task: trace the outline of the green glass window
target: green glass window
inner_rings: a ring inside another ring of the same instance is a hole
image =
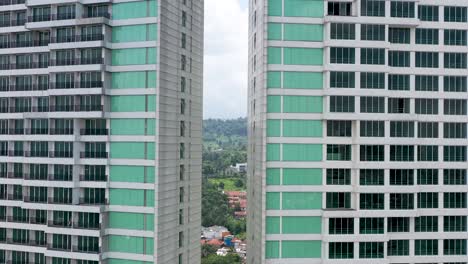
[[[359,183],[364,186],[368,185],[370,186],[374,185],[379,186],[384,185],[384,170],[378,169],[361,169],[360,172],[360,178]]]
[[[390,217],[386,220],[388,221],[387,226],[387,232],[391,233],[394,232],[400,233],[403,232],[409,232],[410,218],[408,217]]]
[[[447,22],[467,22],[468,18],[467,13],[467,7],[459,6],[445,6],[444,9],[444,21]]]
[[[360,79],[361,85],[361,89],[385,89],[385,73],[369,72],[361,72],[361,81]]]
[[[353,259],[354,257],[354,243],[352,242],[330,242],[329,245],[329,249],[328,258],[331,259]]]
[[[359,257],[363,259],[374,258],[384,258],[384,243],[382,242],[359,242]]]
[[[444,32],[444,45],[457,46],[466,46],[467,44],[467,31],[465,30],[445,29]]]
[[[410,28],[395,28],[391,27],[393,28],[389,28],[389,41],[390,43],[401,44],[410,44],[411,40]]]
[[[355,72],[339,72],[334,71],[330,72],[330,88],[355,88]]]
[[[418,16],[421,21],[431,21],[436,22],[434,21],[439,21],[439,6],[419,5],[418,6]]]
[[[409,256],[409,240],[389,240],[387,244],[387,255],[390,256]]]
[[[385,218],[361,218],[359,219],[360,225],[360,234],[384,234],[384,224]]]
[[[354,234],[354,219],[352,218],[329,218],[329,234],[334,235],[339,235]]]
[[[408,51],[389,51],[388,54],[389,58],[388,59],[388,65],[392,67],[410,67],[410,52]]]
[[[363,16],[367,16],[384,17],[385,15],[385,0],[362,0],[361,3],[361,15]]]
[[[375,48],[361,48],[361,64],[376,65],[385,65],[385,49]]]
[[[421,216],[415,218],[415,232],[438,232],[438,216]]]
[[[439,29],[418,28],[417,28],[416,31],[416,44],[439,45]]]
[[[414,209],[414,194],[412,193],[391,193],[390,196],[390,209],[393,210],[410,210]]]
[[[385,41],[386,32],[385,31],[385,25],[365,24],[361,24],[361,40],[376,41]]]
[[[326,208],[329,209],[350,209],[351,207],[351,193],[335,192],[330,192],[326,193]]]
[[[361,193],[360,196],[360,205],[359,205],[361,210],[383,210],[384,208],[384,194],[374,193]]]
[[[354,64],[355,62],[355,50],[354,48],[336,47],[331,47],[330,50],[330,63],[343,64]]]

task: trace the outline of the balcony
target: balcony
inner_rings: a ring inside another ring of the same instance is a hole
[[[11,238],[7,238],[7,241],[5,241],[9,244],[25,245],[30,246],[45,246],[45,241],[36,240],[16,239]]]
[[[50,134],[53,135],[73,135],[74,133],[74,132],[73,128],[51,128],[50,130]]]
[[[9,156],[12,157],[20,157],[24,156],[24,151],[22,150],[10,150],[9,152]]]
[[[47,203],[47,197],[33,196],[25,196],[23,200],[24,202],[31,203]]]
[[[30,217],[29,222],[32,224],[45,224],[47,223],[46,218],[40,217]]]
[[[24,175],[23,177],[23,173],[15,172],[8,172],[7,174],[7,178],[14,179],[23,179]]]
[[[25,153],[25,157],[43,157],[47,158],[48,156],[48,151],[46,150],[35,150],[33,151],[26,151]]]
[[[83,248],[78,246],[74,246],[72,251],[75,252],[83,253],[94,254],[99,254],[101,252],[101,248],[100,247],[94,248]]]
[[[47,135],[48,133],[48,128],[32,128],[24,130],[26,131],[26,135]]]
[[[53,20],[62,20],[75,19],[76,17],[76,16],[75,12],[66,12],[68,13],[63,13],[53,14],[52,17]]]
[[[98,64],[102,64],[103,62],[103,58],[83,58],[79,59],[59,59],[51,60],[51,66],[64,66],[83,65]]]
[[[109,134],[109,130],[107,129],[81,129],[80,131],[80,135],[84,135],[101,136],[105,136]]]
[[[73,152],[71,151],[49,151],[49,157],[52,158],[72,158],[73,156]]]
[[[48,226],[51,227],[66,228],[70,228],[72,227],[72,223],[70,222],[66,222],[62,220],[50,220],[52,221],[48,221]]]
[[[73,176],[71,175],[67,175],[53,174],[49,174],[47,179],[50,181],[71,181],[73,180]]]
[[[101,105],[51,105],[50,108],[50,112],[84,112],[99,111],[103,111],[103,106]]]
[[[7,199],[13,201],[22,201],[23,199],[22,193],[21,195],[19,194],[8,194]]]
[[[29,218],[25,217],[15,216],[17,217],[11,216],[7,216],[6,218],[7,222],[16,223],[29,223]]]
[[[62,199],[50,197],[48,199],[48,203],[51,204],[59,204],[72,205],[72,201],[70,197],[70,199]]]
[[[80,158],[100,159],[107,159],[108,157],[108,152],[90,152],[86,151],[88,152],[81,152],[80,154]]]
[[[0,0],[0,6],[12,5],[23,4],[27,1],[25,0]]]
[[[70,252],[71,250],[71,245],[69,248],[68,246],[66,247],[60,246],[60,247],[57,245],[51,244],[47,244],[47,249],[50,250],[59,251],[63,251]]]
[[[99,223],[93,223],[77,222],[73,222],[73,228],[78,229],[85,229],[96,230],[100,230],[101,228],[101,224]]]
[[[24,174],[24,179],[27,180],[40,180],[44,181],[47,180],[47,176],[46,174],[40,175],[28,174]]]
[[[81,174],[80,177],[80,181],[84,181],[99,182],[106,182],[108,177],[107,175],[86,175]]]
[[[52,15],[50,14],[46,14],[44,15],[38,15],[28,16],[28,22],[39,22],[50,21],[52,17]]]
[[[83,81],[81,82],[63,82],[51,83],[50,85],[50,89],[65,89],[84,88],[102,88],[103,86],[103,82],[101,81]]]
[[[29,106],[18,106],[14,107],[10,107],[10,113],[18,113],[31,112],[32,110],[33,109]]]
[[[48,84],[25,84],[23,85],[11,85],[2,89],[0,89],[0,91],[4,92],[9,91],[38,91],[47,90],[48,88]]]
[[[23,135],[24,133],[24,128],[12,128],[14,129],[9,129],[9,134],[12,135]]]
[[[52,37],[51,39],[51,43],[58,43],[77,42],[98,41],[100,41],[104,40],[104,35],[102,34],[86,34],[84,35],[72,35],[66,36]]]
[[[83,18],[94,18],[101,17],[109,19],[111,18],[111,16],[109,12],[90,12],[86,13],[87,12],[83,13]]]

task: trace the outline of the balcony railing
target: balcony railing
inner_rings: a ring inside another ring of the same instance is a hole
[[[53,135],[73,135],[74,131],[73,128],[51,128],[50,130],[50,134]]]
[[[44,181],[47,180],[47,175],[43,174],[45,175],[36,175],[28,174],[24,174],[24,179],[27,180],[40,180]]]
[[[71,181],[73,180],[73,176],[71,175],[65,175],[53,174],[49,174],[47,179],[50,181]]]
[[[23,199],[22,193],[21,195],[17,194],[8,194],[7,198],[8,200],[17,201],[22,201]]]
[[[33,203],[47,203],[47,197],[33,196],[26,196],[22,198],[24,202]]]
[[[54,158],[72,158],[73,156],[73,152],[69,151],[49,151],[49,157]]]
[[[95,254],[99,254],[101,252],[101,248],[100,247],[96,248],[92,249],[94,248],[82,248],[77,246],[73,246],[73,250],[71,251],[75,252]]]
[[[97,159],[108,158],[108,152],[81,152],[80,154],[80,158],[92,158]]]
[[[52,37],[51,40],[52,43],[57,43],[76,42],[97,41],[101,41],[104,40],[104,35],[102,34],[86,34],[84,35],[74,35],[64,36]]]
[[[107,175],[85,175],[81,174],[80,177],[80,181],[84,181],[99,182],[106,182],[108,177]]]
[[[24,156],[24,150],[10,150],[9,152],[9,156],[14,157]]]
[[[37,150],[33,151],[25,151],[25,157],[48,157],[48,151],[46,150],[42,151],[40,150]]]
[[[97,111],[101,111],[103,110],[103,106],[101,105],[51,105],[50,107],[50,111],[53,112],[71,112],[76,111],[76,112],[80,111],[84,112]]]
[[[50,21],[52,17],[52,15],[50,14],[46,14],[44,15],[36,15],[28,16],[28,22],[37,22]]]
[[[110,13],[106,12],[89,13],[85,12],[84,14],[83,12],[83,18],[90,18],[103,17],[105,18],[110,19],[111,17]]]
[[[51,204],[72,204],[72,200],[71,199],[67,200],[62,199],[58,199],[51,197],[48,198],[48,203]]]
[[[109,130],[107,129],[81,129],[80,131],[80,135],[107,135],[109,134]]]
[[[73,227],[71,222],[67,222],[55,220],[55,221],[53,220],[49,220],[48,222],[48,226],[51,227],[69,228]]]
[[[103,62],[103,58],[82,58],[78,59],[59,59],[51,60],[51,66],[64,66],[81,65],[98,64],[102,64]]]
[[[9,129],[9,134],[12,135],[20,135],[24,134],[24,128],[11,128],[13,129]]]
[[[0,6],[13,5],[19,4],[23,4],[27,1],[25,0],[0,0]]]
[[[48,128],[30,128],[25,130],[27,135],[47,135],[48,133]]]
[[[14,172],[8,172],[7,174],[7,178],[14,179],[22,179],[24,177],[23,174],[24,173]]]
[[[83,88],[99,88],[103,87],[103,82],[101,81],[84,81],[80,82],[64,82],[50,83],[50,89],[64,89]]]
[[[47,249],[50,250],[59,251],[63,251],[70,252],[71,250],[71,246],[69,247],[60,247],[56,245],[51,244],[47,244]]]

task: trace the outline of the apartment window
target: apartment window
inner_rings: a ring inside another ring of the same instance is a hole
[[[387,246],[387,255],[390,256],[409,256],[409,240],[389,240]]]
[[[350,209],[351,207],[351,193],[337,192],[334,192],[330,193],[326,193],[326,208],[329,209]]]
[[[360,121],[360,136],[363,137],[384,137],[385,135],[385,122],[383,121]]]
[[[179,231],[178,240],[178,244],[179,248],[183,247],[184,245],[183,240],[184,242],[184,235],[182,231],[180,233]]]
[[[385,17],[385,0],[362,0],[361,3],[361,16],[366,16]]]
[[[391,90],[404,90],[409,91],[410,89],[410,77],[409,75],[389,74],[388,79],[388,89]]]
[[[363,210],[383,210],[384,208],[384,194],[382,193],[361,193],[360,196],[360,209]]]
[[[351,137],[352,133],[352,121],[342,121],[331,120],[327,121],[327,136],[330,137]]]
[[[396,185],[401,186],[410,185],[414,185],[414,171],[411,169],[391,169],[389,173],[389,179],[390,185]]]
[[[330,87],[333,88],[355,88],[355,72],[338,72],[332,71],[334,72],[330,72]]]
[[[399,44],[410,44],[411,40],[411,38],[410,29],[406,28],[389,28],[389,41],[390,43]]]
[[[182,11],[181,22],[182,27],[186,27],[187,25],[187,13],[184,11]]]
[[[467,22],[467,7],[457,6],[445,6],[444,9],[444,21],[447,22]]]
[[[179,154],[179,158],[181,159],[185,159],[185,143],[180,143],[180,145],[179,150],[180,148]]]
[[[418,208],[429,209],[439,208],[438,207],[438,201],[439,203],[438,197],[438,193],[436,192],[422,192],[417,194],[417,202]]]
[[[466,146],[444,146],[444,161],[455,162],[465,162],[467,161],[466,156],[466,152],[467,150]]]
[[[467,54],[465,53],[444,53],[444,67],[450,69],[466,69],[467,67]]]
[[[181,55],[181,61],[180,59],[181,66],[181,70],[184,71],[185,71],[187,66],[187,62],[186,55]]]
[[[389,98],[388,101],[388,113],[400,114],[405,113],[409,113],[410,111],[410,99],[408,98]]]
[[[415,240],[415,255],[418,256],[438,255],[438,240],[434,239],[435,240]]]
[[[351,170],[349,169],[328,169],[326,170],[327,180],[327,185],[350,185],[351,183]]]
[[[388,65],[392,67],[410,67],[410,52],[408,51],[389,51],[389,61]]]
[[[331,63],[342,64],[354,64],[355,62],[355,50],[356,49],[352,48],[331,47],[330,50],[330,61]]]
[[[385,49],[373,48],[361,48],[361,64],[376,65],[385,65]]]
[[[352,8],[352,3],[340,2],[329,2],[328,5],[328,15],[333,16],[351,16]]]
[[[429,75],[416,75],[415,78],[415,90],[418,91],[438,91],[439,89],[439,76]]]
[[[467,183],[467,174],[466,170],[462,169],[444,169],[443,174],[444,172],[444,185],[466,185]]]
[[[414,209],[414,194],[412,193],[391,193],[390,196],[390,209],[393,210],[409,210]]]
[[[466,115],[467,113],[467,101],[463,99],[445,99],[444,102],[444,115]]]
[[[327,145],[327,160],[333,161],[350,161],[351,159],[351,145]]]
[[[330,96],[330,112],[352,113],[354,113],[355,103],[355,101],[354,96]]]
[[[330,242],[329,245],[329,251],[328,258],[331,259],[353,259],[354,257],[354,243],[352,242]]]
[[[330,218],[329,221],[329,234],[338,235],[354,234],[354,219],[352,218]]]
[[[75,17],[75,6],[74,4],[72,5],[68,5],[58,6],[57,9],[57,19],[59,20],[70,19],[74,19]]]
[[[438,217],[436,216],[421,216],[415,218],[415,232],[438,232]],[[438,208],[436,207],[421,207],[417,206],[419,207],[417,208]],[[437,206],[437,204],[431,204],[429,201],[429,205],[433,205]],[[418,193],[418,199],[419,201],[419,195]],[[418,206],[420,204],[418,200]]]
[[[417,172],[417,184],[420,185],[438,185],[438,177],[439,177],[437,169],[418,169]]]
[[[185,114],[186,106],[186,104],[185,99],[181,99],[180,104],[180,112],[183,116]]]
[[[361,169],[360,172],[360,185],[365,186],[380,186],[384,185],[384,170],[380,169]]]
[[[439,6],[433,6],[423,5],[419,5],[418,8],[418,16],[421,21],[431,21],[436,22],[434,21],[439,21]]]
[[[413,2],[393,1],[391,3],[391,17],[410,18],[414,18],[415,16],[415,3]]]
[[[438,100],[436,99],[416,99],[415,102],[415,110],[416,114],[433,115],[437,115],[439,111],[438,110]]]
[[[361,97],[360,104],[360,112],[363,113],[385,113],[385,98],[383,97],[372,97],[364,96],[366,97]]]
[[[359,258],[364,259],[365,259],[372,258],[370,259],[379,258],[384,258],[384,242],[359,242]]]
[[[361,40],[376,41],[385,41],[385,35],[386,37],[385,30],[385,25],[365,24],[361,24]]]
[[[187,39],[186,33],[182,33],[181,36],[181,48],[186,49],[186,45]]]
[[[404,145],[391,145],[390,148],[390,161],[396,161],[403,162],[414,161],[414,146]]]
[[[447,92],[466,92],[467,90],[467,77],[465,76],[444,76],[444,91]]]
[[[467,255],[467,240],[465,239],[445,239],[444,242],[444,255]]]
[[[385,218],[361,218],[359,219],[360,227],[360,234],[384,234],[384,224]]]
[[[75,39],[75,28],[71,27],[66,27],[64,28],[57,28],[57,41],[58,43],[69,42],[73,42]]]
[[[384,145],[361,145],[360,148],[360,161],[384,161],[385,159]]]
[[[467,138],[467,134],[466,123],[444,123],[444,138]]]
[[[385,89],[385,73],[365,72],[361,72],[361,89]]]
[[[439,66],[439,54],[435,52],[416,52],[416,67],[427,68],[438,68]]]
[[[416,31],[416,44],[439,45],[439,29],[437,29],[417,28]]]
[[[419,122],[418,125],[418,138],[437,138],[439,137],[438,128],[439,124],[436,122]]]
[[[354,40],[355,38],[355,24],[337,23],[331,23],[331,39],[342,40]]]
[[[430,146],[425,145],[423,146],[418,146],[418,161],[426,161],[424,162],[433,161],[438,161],[438,146],[434,145]]]
[[[465,30],[445,29],[444,32],[444,45],[459,46],[466,46],[467,44],[467,31]]]
[[[179,180],[182,181],[185,179],[185,165],[181,164],[179,167]]]
[[[458,192],[456,193],[444,193],[444,208],[456,209],[467,208],[467,194],[466,192],[460,193],[462,192]]]
[[[410,121],[391,121],[390,124],[390,136],[393,137],[414,137],[414,122]]]
[[[467,216],[444,216],[444,232],[467,232]]]

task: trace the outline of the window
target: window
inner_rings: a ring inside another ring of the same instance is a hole
[[[408,51],[389,51],[389,60],[388,65],[392,67],[410,67],[410,52]]]
[[[354,246],[353,242],[330,242],[329,245],[329,251],[328,258],[331,259],[350,259],[354,258]]]
[[[327,136],[330,137],[351,137],[352,133],[352,121],[340,121],[331,120],[327,121]]]
[[[467,131],[466,127],[466,123],[444,123],[444,138],[467,138],[467,134],[466,131]]]
[[[418,16],[421,21],[439,21],[439,6],[433,6],[423,5],[419,5],[418,8]]]
[[[330,218],[329,221],[329,234],[343,235],[346,234],[354,234],[354,219],[352,218]]]
[[[390,137],[414,137],[414,122],[410,121],[391,121],[390,124]]]
[[[390,43],[401,44],[410,44],[411,40],[410,28],[389,28],[389,41]]]
[[[439,78],[438,76],[428,75],[416,75],[415,78],[415,90],[418,91],[438,91],[439,89]]]
[[[384,194],[382,193],[361,193],[360,196],[360,209],[363,210],[383,210],[384,208]]]
[[[466,146],[444,146],[444,161],[455,162],[465,162],[467,161],[466,154],[467,149]]]
[[[361,72],[361,89],[385,89],[385,73],[365,72]]]
[[[439,45],[439,30],[437,29],[417,28],[416,31],[416,44]]]
[[[438,255],[438,240],[434,240],[415,240],[415,254],[416,256],[433,255]]]
[[[389,173],[390,180],[389,178],[390,185],[397,185],[401,186],[408,185],[413,185],[414,183],[414,171],[411,169],[391,169]]]
[[[416,114],[433,115],[437,115],[439,111],[438,110],[438,100],[436,99],[416,99],[415,102],[415,112]]]
[[[366,97],[361,97],[360,104],[360,112],[363,113],[385,113],[385,98],[383,97],[372,97],[364,96]]]
[[[355,50],[356,49],[352,48],[331,47],[330,50],[330,63],[343,64],[354,64],[355,62]]]
[[[430,146],[425,145],[423,146],[418,146],[418,161],[438,161],[438,146],[434,145]]]
[[[467,113],[467,101],[463,99],[445,99],[444,102],[444,115],[466,115]]]
[[[427,68],[438,68],[439,66],[439,54],[435,52],[416,52],[416,67]]]
[[[327,145],[327,160],[333,161],[347,161],[351,160],[351,145]]]
[[[391,90],[404,90],[409,91],[410,89],[410,76],[408,75],[401,75],[389,74],[388,79],[388,89]]]
[[[414,209],[414,194],[412,193],[390,193],[390,209],[393,210],[410,210]]]
[[[465,239],[445,239],[444,242],[444,255],[467,255],[467,240]]]
[[[467,90],[467,77],[463,76],[444,76],[444,91],[447,92],[466,92]]]
[[[466,69],[467,67],[467,54],[465,53],[444,53],[444,66],[445,68],[454,69]]]
[[[330,112],[352,113],[356,110],[354,110],[355,106],[355,101],[353,96],[330,96]]]
[[[419,122],[418,125],[418,137],[421,138],[437,138],[439,137],[438,128],[439,124],[436,122]]]
[[[459,192],[457,193],[444,193],[444,208],[459,209],[463,208],[467,208],[467,193],[465,192],[461,193]]]
[[[444,185],[466,185],[467,183],[467,175],[466,170],[462,169],[444,169]]]
[[[328,169],[326,170],[327,176],[327,185],[350,185],[351,183],[351,170],[349,169]]]
[[[418,169],[417,172],[417,184],[420,185],[438,185],[438,170],[436,169]]]
[[[385,65],[385,49],[373,48],[361,48],[361,64],[376,65]]]
[[[388,113],[400,114],[405,113],[409,113],[410,111],[410,99],[408,98],[389,98],[388,101]]]
[[[362,0],[361,3],[361,15],[363,16],[367,16],[384,17],[385,15],[385,0]]]
[[[344,40],[354,40],[355,38],[355,24],[335,23],[331,23],[331,39]]]
[[[329,2],[328,5],[328,15],[333,16],[351,16],[352,5],[351,3],[339,2]]]
[[[444,216],[444,232],[466,232],[467,230],[467,216]]]
[[[465,30],[445,29],[444,32],[444,45],[459,46],[466,46],[467,44],[467,31]]]
[[[404,145],[391,145],[390,148],[390,161],[401,161],[399,162],[406,161],[414,161],[414,146]]]
[[[360,185],[366,186],[367,185],[384,185],[384,170],[376,169],[361,169],[360,172]]]
[[[361,218],[359,219],[360,227],[360,234],[384,234],[384,218]]]
[[[384,137],[385,135],[385,122],[383,121],[361,121],[360,126],[361,137]]]
[[[351,193],[335,192],[331,193],[326,193],[326,208],[329,209],[350,209],[351,207]]]
[[[409,240],[389,240],[387,246],[387,255],[390,256],[409,256]]]
[[[376,41],[385,41],[385,35],[386,37],[385,30],[385,25],[364,24],[361,24],[361,40]]]
[[[438,201],[439,203],[438,197],[438,193],[436,192],[422,192],[417,194],[417,202],[418,208],[429,209],[439,208],[438,207]]]
[[[333,88],[355,88],[355,72],[338,72],[332,71],[334,72],[330,72],[330,87]]]
[[[444,9],[444,21],[447,22],[467,22],[467,7],[457,6],[445,6]]]
[[[415,4],[414,2],[392,1],[391,4],[391,17],[414,18],[415,16]]]
[[[389,217],[388,220],[387,227],[387,231],[391,233],[394,232],[409,232],[410,219],[407,217]]]
[[[415,218],[415,232],[438,232],[438,216],[421,216]],[[421,208],[431,208],[429,207],[418,207]],[[438,207],[433,207],[436,208]]]
[[[360,161],[383,161],[385,160],[384,155],[384,146],[382,145],[361,145],[360,148]]]
[[[384,258],[384,242],[359,242],[359,258],[363,259],[372,258]]]

